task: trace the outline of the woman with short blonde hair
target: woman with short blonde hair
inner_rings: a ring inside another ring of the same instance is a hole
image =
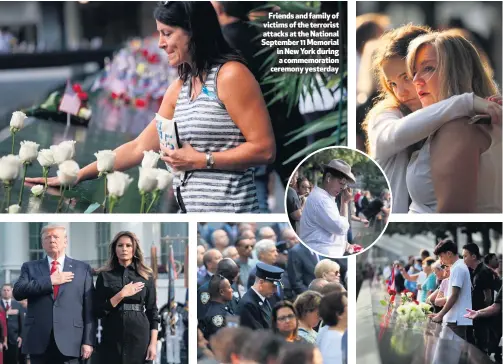
[[[324,259],[319,261],[315,267],[314,273],[316,278],[321,278],[326,280],[329,282],[340,282],[340,267],[338,263],[329,259]]]

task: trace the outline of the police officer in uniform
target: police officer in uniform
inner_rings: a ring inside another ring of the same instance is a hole
[[[215,274],[211,279],[209,283],[209,293],[211,298],[205,315],[200,323],[200,327],[206,339],[208,339],[221,328],[226,326],[226,319],[228,315],[234,315],[234,311],[230,308],[228,304],[233,298],[233,290],[228,279],[221,275]]]
[[[231,284],[234,293],[231,301],[227,302],[229,307],[233,312],[236,312],[239,301],[241,297],[237,288],[236,280],[239,278],[239,267],[231,258],[224,258],[218,263],[215,275],[220,275],[227,279]],[[206,312],[210,301],[209,282],[207,282],[198,288],[198,301],[197,318],[201,321],[206,316]]]
[[[269,298],[273,296],[277,291],[277,287],[281,285],[281,280],[284,270],[278,267],[266,264],[262,262],[258,262],[256,266],[256,277],[255,282],[242,298],[239,302],[237,312],[240,317],[240,325],[254,329],[268,329],[271,327],[272,307]]]

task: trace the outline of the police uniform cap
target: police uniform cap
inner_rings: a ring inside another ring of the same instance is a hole
[[[279,285],[281,280],[282,275],[284,272],[284,270],[278,267],[266,264],[262,262],[258,262],[256,266],[256,277],[273,282],[274,284]]]

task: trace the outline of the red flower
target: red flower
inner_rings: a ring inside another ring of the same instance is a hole
[[[417,305],[420,303],[416,300],[414,300],[414,303]]]
[[[388,288],[388,293],[390,296],[394,296],[396,295],[396,291],[394,289]]]
[[[78,96],[80,100],[85,101],[89,100],[88,99],[88,94],[85,92],[78,92]]]
[[[114,92],[111,93],[111,98],[115,100],[119,98],[121,96],[117,94]]]
[[[393,303],[394,303],[396,295],[395,297],[395,295],[391,295],[390,302]]]
[[[158,55],[157,54],[153,54],[151,55],[147,58],[148,62],[152,64],[156,64],[160,63],[160,59]]]
[[[82,88],[80,84],[76,83],[77,84],[73,84],[72,88],[74,92],[79,93],[83,92]]]
[[[149,53],[147,49],[143,49],[141,52],[144,57],[147,58],[149,55]]]
[[[146,107],[146,101],[143,99],[139,99],[139,98],[135,100],[135,106],[138,108],[142,108]]]

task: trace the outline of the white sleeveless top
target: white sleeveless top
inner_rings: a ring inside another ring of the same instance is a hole
[[[479,165],[477,194],[476,213],[502,213],[502,157],[501,128],[497,128],[490,133],[491,141],[491,145],[485,152],[480,155]],[[430,149],[432,136],[430,136],[420,150],[413,153],[408,164],[406,178],[407,186],[412,202],[409,208],[409,213],[437,213],[437,201],[434,191],[430,165]]]

